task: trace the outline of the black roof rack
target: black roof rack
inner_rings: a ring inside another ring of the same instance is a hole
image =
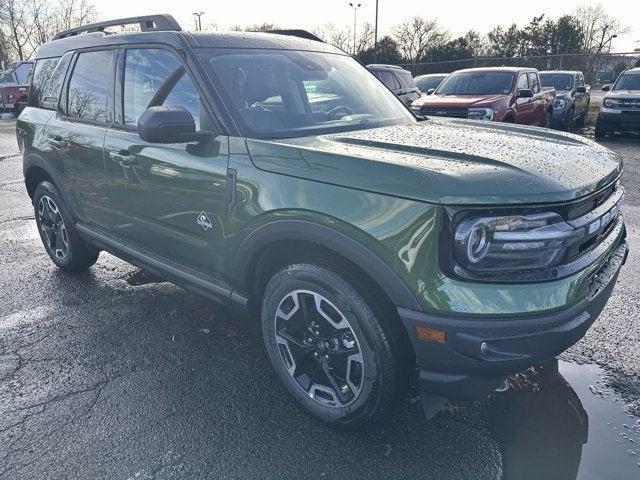
[[[126,18],[94,23],[74,28],[60,32],[55,35],[54,40],[65,38],[78,35],[85,33],[103,32],[107,27],[116,26],[121,26],[139,24],[141,31],[181,31],[181,28],[177,21],[170,15],[166,14],[152,15]]]
[[[322,39],[310,32],[305,30],[299,29],[274,29],[272,30],[267,30],[263,32],[268,33],[284,35],[290,36],[297,37],[310,40],[325,43]]]

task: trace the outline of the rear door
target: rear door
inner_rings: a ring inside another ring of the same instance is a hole
[[[400,84],[401,91],[400,92],[400,97],[405,105],[411,105],[411,103],[419,97],[419,90],[415,83],[409,71],[402,71],[394,75],[397,79]]]
[[[228,137],[221,136],[206,143],[150,144],[140,138],[137,131],[137,120],[148,106],[168,105],[185,107],[196,120],[196,128],[206,130],[211,124],[211,118],[189,68],[175,51],[163,48],[132,47],[121,50],[118,63],[116,122],[107,133],[105,141],[105,162],[108,181],[109,227],[121,239],[148,252],[193,270],[213,276],[219,275],[226,269],[224,235],[226,224],[226,182],[228,158]]]
[[[106,132],[113,119],[113,84],[115,72],[115,49],[101,49],[97,50],[80,51],[73,56],[72,63],[60,100],[58,111],[49,121],[46,127],[46,142],[49,148],[48,157],[63,180],[68,200],[79,219],[84,222],[104,226],[106,207],[106,183],[103,158],[103,145]]]

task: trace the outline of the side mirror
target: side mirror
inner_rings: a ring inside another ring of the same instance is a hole
[[[436,88],[431,88],[427,90],[427,95],[430,95],[434,93],[435,89]]]
[[[151,143],[163,143],[168,144],[183,143],[195,141],[201,142],[209,140],[213,135],[206,132],[196,132],[195,122],[191,113],[184,108],[179,106],[155,106],[145,110],[138,120],[138,134],[142,140]]]
[[[610,85],[605,85],[602,87],[602,91],[610,91],[611,89],[611,85],[609,84]]]
[[[534,95],[532,90],[530,89],[522,89],[524,90],[519,90],[517,93],[517,97],[520,98],[532,98]]]
[[[587,90],[586,86],[577,86],[576,88],[576,92],[579,93],[583,94],[587,92]]]

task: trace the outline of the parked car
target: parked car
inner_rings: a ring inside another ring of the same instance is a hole
[[[423,96],[414,102],[411,107],[416,114],[424,116],[440,116],[543,126],[549,126],[552,117],[555,91],[541,89],[538,73],[535,69],[507,67],[497,67],[495,68],[476,68],[457,71],[449,75],[430,96]]]
[[[417,364],[424,411],[431,416],[448,400],[481,399],[503,384],[507,376],[560,353],[582,337],[606,304],[627,255],[625,227],[619,212],[624,190],[620,183],[622,164],[617,154],[586,139],[567,134],[558,146],[558,134],[524,127],[438,118],[420,122],[384,85],[354,59],[322,41],[286,34],[231,32],[183,33],[173,17],[158,15],[98,23],[63,32],[37,50],[30,103],[17,120],[26,189],[33,203],[37,227],[49,258],[65,273],[85,272],[104,250],[177,284],[244,312],[261,323],[266,352],[279,380],[306,411],[332,426],[351,429],[370,426],[387,417],[404,393]],[[340,106],[315,112],[307,94],[320,83],[323,94],[341,97]],[[104,34],[106,27],[139,23],[141,33]]]
[[[540,73],[540,79],[543,89],[555,89],[556,93],[551,126],[565,130],[570,130],[573,125],[580,128],[585,126],[590,103],[590,86],[586,85],[582,72],[576,71],[544,71]]]
[[[414,82],[410,72],[399,66],[376,64],[371,64],[366,67],[387,86],[405,105],[410,106],[412,102],[420,96],[420,91]]]
[[[640,67],[635,67],[622,72],[613,85],[606,85],[601,89],[607,93],[603,98],[601,108],[597,118],[595,129],[595,134],[596,138],[601,138],[609,133],[617,131],[640,131]]]
[[[27,104],[29,93],[29,79],[33,62],[22,61],[12,64],[8,70],[0,72],[0,99],[1,103],[0,108],[3,112],[12,112],[19,114]]]
[[[449,74],[424,74],[426,75],[421,75],[414,78],[415,83],[421,92],[428,95],[432,94],[433,92],[447,76]]]

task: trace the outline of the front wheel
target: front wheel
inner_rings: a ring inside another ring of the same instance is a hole
[[[546,110],[545,115],[540,126],[546,128],[550,128],[551,123],[552,119],[552,111],[547,111]]]
[[[351,283],[331,269],[313,264],[296,264],[281,270],[269,281],[264,294],[262,308],[262,325],[264,340],[270,360],[281,381],[303,409],[321,421],[335,427],[353,430],[371,426],[388,417],[406,387],[409,370],[406,352],[395,335],[389,319],[373,301],[365,299]]]
[[[594,134],[595,138],[597,139],[601,139],[605,137],[607,135],[608,131],[602,126],[598,123],[596,123]]]

